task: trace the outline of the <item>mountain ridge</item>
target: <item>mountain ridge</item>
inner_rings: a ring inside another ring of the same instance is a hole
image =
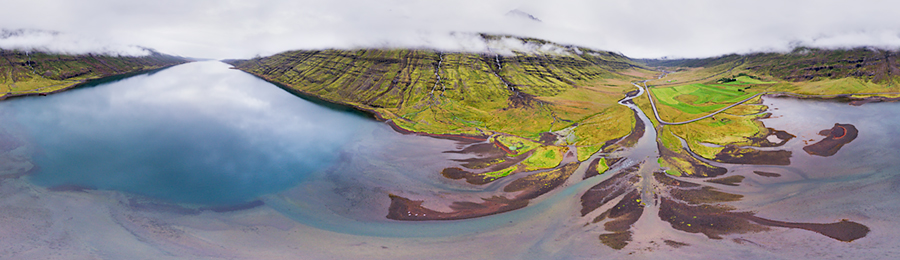
[[[509,53],[489,52],[447,52],[425,49],[400,49],[300,50],[243,60],[225,60],[234,67],[302,94],[367,111],[386,121],[400,132],[440,136],[472,136],[486,139],[511,156],[530,151],[554,151],[556,160],[536,168],[523,162],[536,160],[533,154],[513,166],[506,166],[520,157],[498,158],[487,166],[451,171],[448,176],[463,178],[472,183],[484,183],[518,172],[559,167],[565,154],[582,161],[599,151],[611,151],[634,144],[629,137],[641,131],[631,110],[616,103],[628,93],[634,93],[636,82],[646,82],[649,97],[657,101],[661,118],[676,122],[698,117],[726,106],[729,112],[687,124],[661,125],[653,118],[654,126],[660,134],[661,163],[669,174],[712,177],[722,174],[724,169],[706,164],[703,160],[733,161],[737,158],[767,158],[774,162],[785,162],[790,154],[777,151],[769,153],[735,147],[770,145],[764,141],[770,135],[785,135],[777,130],[765,127],[760,120],[767,108],[759,104],[761,95],[767,93],[794,93],[800,95],[828,95],[875,101],[893,100],[892,92],[900,92],[893,84],[898,74],[895,51],[869,48],[835,49],[800,48],[790,53],[733,54],[701,59],[632,59],[622,54],[554,43],[534,38],[481,34],[484,41],[505,41],[507,46],[531,46],[527,48],[510,48]],[[633,100],[645,113],[652,110],[648,98],[640,97]],[[858,93],[885,93],[877,97],[854,97]],[[529,143],[523,151],[508,148]]]
[[[185,63],[191,61],[191,59],[163,54],[150,50],[151,54],[144,56],[118,56],[94,54],[71,55],[40,52],[0,49],[0,100],[16,96],[35,95],[44,95],[71,88],[88,80],[160,68]]]

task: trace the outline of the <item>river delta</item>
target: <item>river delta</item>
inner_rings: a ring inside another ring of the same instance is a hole
[[[221,62],[193,63],[83,87],[48,96],[14,98],[0,103],[0,242],[0,254],[22,259],[123,258],[179,259],[410,258],[524,259],[613,258],[743,259],[842,258],[888,258],[900,256],[896,222],[900,220],[900,164],[894,155],[900,147],[900,103],[873,103],[852,106],[845,102],[765,96],[760,101],[771,115],[759,121],[782,134],[772,135],[772,146],[748,148],[789,155],[785,164],[765,165],[703,161],[728,171],[706,178],[666,175],[658,161],[661,151],[654,122],[630,98],[646,97],[643,88],[618,101],[634,111],[636,126],[620,148],[603,150],[583,160],[571,152],[564,155],[558,167],[521,173],[483,184],[463,172],[485,158],[517,159],[489,136],[436,136],[402,132],[361,112],[321,102],[310,102]]]

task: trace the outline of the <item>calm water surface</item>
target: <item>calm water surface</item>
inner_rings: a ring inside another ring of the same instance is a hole
[[[47,96],[22,98],[0,103],[4,116],[12,116],[28,133],[37,150],[34,160],[39,169],[27,178],[34,183],[45,186],[72,185],[105,190],[119,190],[177,202],[217,205],[241,203],[253,200],[260,195],[280,191],[293,186],[329,166],[336,160],[338,153],[351,137],[378,124],[360,115],[331,109],[305,101],[246,73],[228,69],[229,65],[217,62],[200,62],[178,66],[160,71]]]
[[[798,135],[781,148],[792,151],[791,166],[716,164],[729,169],[728,175],[746,176],[740,186],[711,185],[722,191],[742,195],[744,199],[728,204],[770,219],[826,224],[847,218],[872,228],[868,236],[848,244],[806,230],[777,228],[770,231],[728,235],[723,239],[710,239],[703,235],[676,230],[658,218],[658,207],[651,202],[634,227],[634,240],[622,251],[603,246],[597,238],[605,230],[579,214],[581,193],[610,177],[609,173],[581,181],[585,163],[564,186],[535,200],[521,210],[469,220],[412,222],[386,220],[390,193],[411,198],[478,201],[497,192],[503,185],[474,186],[441,177],[440,171],[466,156],[444,152],[462,147],[452,141],[397,133],[365,116],[308,102],[257,78],[218,62],[198,62],[42,97],[19,98],[0,102],[0,130],[21,135],[31,149],[35,170],[23,179],[45,187],[74,186],[135,194],[168,202],[224,207],[261,199],[267,206],[246,215],[184,215],[154,212],[140,213],[188,232],[178,239],[150,236],[153,226],[128,225],[129,217],[114,223],[129,231],[114,238],[139,246],[158,248],[163,256],[192,257],[233,247],[238,252],[254,252],[260,246],[239,240],[244,237],[266,242],[260,254],[236,258],[252,258],[272,252],[318,252],[323,259],[338,255],[350,258],[423,258],[526,259],[635,258],[714,259],[724,256],[739,259],[784,258],[880,258],[900,255],[900,227],[900,165],[896,153],[900,147],[900,103],[869,104],[856,108],[842,103],[764,98],[774,117],[763,120],[766,126]],[[656,184],[649,175],[658,169],[655,131],[650,127],[635,147],[609,155],[626,158],[615,170],[642,162],[640,184],[645,201],[655,201]],[[815,133],[836,123],[854,124],[860,136],[831,157],[811,156],[801,148],[822,138]],[[108,243],[102,239],[113,235],[76,235],[77,244],[93,249]],[[57,212],[51,219],[69,219],[78,210]],[[88,218],[77,226],[100,225],[105,218]],[[752,173],[756,170],[778,173],[782,177],[764,177]],[[47,209],[57,209],[56,195],[48,195]],[[691,245],[678,248],[663,245],[665,239]],[[211,235],[209,230],[234,230],[236,235]],[[127,214],[139,214],[127,205]],[[638,118],[651,126],[643,113]],[[72,252],[92,252],[78,247]],[[274,210],[278,217],[264,214]],[[172,250],[166,242],[179,245]],[[123,250],[124,257],[135,251]]]

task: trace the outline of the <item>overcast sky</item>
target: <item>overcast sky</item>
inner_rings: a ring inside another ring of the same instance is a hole
[[[53,45],[45,49],[84,51],[88,49],[127,53],[135,50],[130,45],[146,46],[165,53],[202,58],[246,58],[294,49],[378,47],[432,47],[450,50],[466,48],[467,33],[485,32],[537,37],[561,43],[619,52],[634,58],[679,57],[703,57],[755,51],[782,51],[798,45],[828,47],[857,46],[861,45],[894,48],[900,45],[900,0],[837,0],[796,1],[778,0],[737,1],[715,0],[561,0],[547,1],[433,0],[421,1],[399,0],[332,0],[324,1],[296,0],[159,0],[137,1],[109,0],[0,0],[0,29],[35,29],[61,32],[59,36],[0,41],[0,48],[25,45]],[[516,9],[530,14],[542,21],[506,14]]]

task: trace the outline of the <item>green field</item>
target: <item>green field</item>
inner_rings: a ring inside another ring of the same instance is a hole
[[[739,85],[758,84],[773,84],[778,82],[761,81],[763,80],[746,75],[741,75],[743,76],[734,77],[735,81],[729,82],[725,84],[732,85]]]
[[[533,155],[526,159],[523,163],[530,170],[534,170],[552,168],[558,166],[564,157],[562,156],[565,151],[563,147],[549,146],[544,146],[536,149]]]
[[[725,84],[704,84],[697,83],[693,84],[668,87],[654,87],[650,89],[659,104],[675,108],[682,112],[692,114],[700,114],[712,112],[727,106],[731,104],[745,99],[755,94],[755,93],[740,91],[745,87]]]

